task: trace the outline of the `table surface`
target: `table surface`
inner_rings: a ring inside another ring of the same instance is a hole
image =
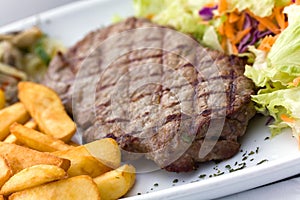
[[[264,199],[281,200],[279,199],[285,200],[300,199],[300,177],[292,177],[292,178],[281,181],[261,187],[247,191],[243,192],[220,198],[218,200],[235,200],[233,199],[244,200],[251,199],[255,198],[255,200],[266,200]],[[18,0],[9,0],[11,1],[4,0],[0,0],[0,11],[1,15],[0,20],[0,26],[2,26],[23,18],[57,7],[62,5],[76,1],[77,0],[53,0],[49,1],[43,0],[26,0],[22,1]],[[20,6],[20,2],[22,2],[22,6]]]

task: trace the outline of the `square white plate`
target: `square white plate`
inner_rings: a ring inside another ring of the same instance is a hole
[[[137,180],[134,187],[127,196],[128,199],[205,199],[216,198],[256,187],[300,173],[300,154],[296,140],[292,136],[289,130],[284,131],[282,134],[271,139],[267,139],[270,135],[269,131],[265,124],[266,118],[257,115],[250,123],[246,134],[241,141],[242,145],[241,150],[237,155],[230,159],[217,164],[213,162],[202,164],[197,171],[189,173],[172,173],[161,170],[153,172],[137,174]],[[116,14],[125,17],[133,15],[133,9],[131,0],[95,0],[91,1],[79,1],[20,21],[1,28],[0,33],[15,30],[19,30],[33,25],[37,25],[50,36],[62,41],[66,46],[70,46],[80,39],[88,32],[111,23],[112,17]],[[144,163],[137,167],[147,167]],[[234,169],[241,169],[230,172],[229,168]]]

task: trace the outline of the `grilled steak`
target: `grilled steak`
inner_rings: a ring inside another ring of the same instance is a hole
[[[249,120],[254,116],[255,110],[250,98],[254,91],[254,83],[243,75],[244,69],[244,62],[239,58],[203,48],[199,45],[195,46],[191,38],[184,40],[174,38],[166,28],[152,23],[145,19],[129,18],[124,21],[90,33],[69,50],[66,54],[59,54],[51,62],[44,83],[58,92],[69,112],[73,112],[76,121],[83,135],[84,142],[89,142],[99,138],[110,137],[115,138],[124,151],[137,154],[141,153],[155,162],[158,166],[167,170],[176,172],[189,171],[197,168],[198,163],[213,160],[221,160],[229,158],[237,153],[240,146],[238,138],[244,134]],[[125,32],[133,29],[151,27],[158,29],[141,29],[137,32]],[[139,48],[141,43],[151,48]],[[117,33],[125,33],[122,37],[118,38]],[[108,57],[114,57],[109,61]],[[112,41],[107,42],[107,38]]]

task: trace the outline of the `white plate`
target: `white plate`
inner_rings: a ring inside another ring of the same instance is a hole
[[[127,199],[208,199],[215,198],[242,191],[259,186],[300,173],[300,154],[296,141],[288,130],[274,138],[265,140],[270,134],[268,129],[264,124],[266,119],[259,116],[252,120],[245,136],[241,141],[242,145],[241,150],[237,155],[230,159],[217,164],[212,162],[201,165],[197,171],[190,173],[171,173],[161,170],[149,173],[143,173],[137,174],[137,179],[136,184],[128,195]],[[117,14],[123,17],[133,15],[133,11],[131,0],[98,0],[96,1],[82,1],[71,4],[31,17],[1,28],[0,32],[22,29],[33,25],[37,25],[49,35],[60,40],[68,46],[72,45],[90,31],[110,23],[113,15]],[[230,173],[226,167],[230,165],[234,169],[247,165],[242,169]],[[264,160],[269,160],[259,165],[256,164]],[[207,176],[202,177],[203,173]]]

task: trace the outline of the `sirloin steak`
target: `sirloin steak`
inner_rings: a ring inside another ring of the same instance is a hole
[[[249,120],[256,114],[250,95],[254,94],[254,83],[244,76],[244,61],[234,56],[227,56],[220,52],[209,50],[200,46],[196,48],[188,42],[174,39],[164,31],[168,28],[154,24],[148,20],[131,17],[123,21],[95,31],[88,34],[64,54],[59,54],[52,60],[43,83],[52,88],[59,94],[69,112],[75,114],[76,121],[83,133],[84,142],[89,142],[100,138],[111,137],[117,140],[121,148],[127,152],[142,153],[148,158],[153,160],[158,166],[167,170],[176,172],[189,171],[196,169],[199,163],[211,160],[221,160],[229,158],[237,153],[240,146],[238,138],[244,134]],[[107,39],[127,31],[147,27],[155,27],[157,31],[146,31],[135,35],[130,33],[129,36],[107,44],[101,43]],[[128,50],[125,54],[121,54],[108,65],[104,64],[107,57],[111,56],[111,50],[121,53],[124,48]],[[141,41],[147,45],[156,44],[155,48],[136,48]],[[209,152],[201,156],[199,152],[205,142]],[[76,96],[72,111],[72,94]],[[76,86],[74,79],[81,84]],[[171,49],[175,51],[167,51],[163,49]],[[212,68],[213,64],[218,68]],[[78,76],[79,71],[83,73]],[[210,144],[213,148],[209,149]]]

